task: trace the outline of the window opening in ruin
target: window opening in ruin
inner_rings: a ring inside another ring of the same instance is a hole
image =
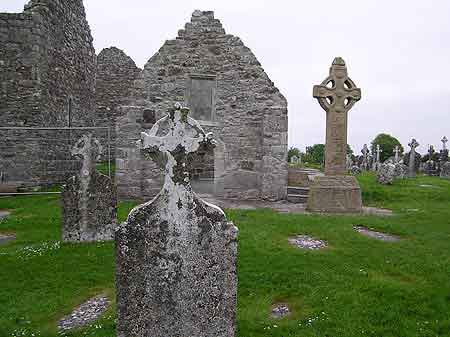
[[[189,77],[186,90],[186,101],[191,111],[190,116],[200,122],[205,121],[215,121],[215,96],[217,84],[217,80],[215,75],[201,74],[191,74]]]

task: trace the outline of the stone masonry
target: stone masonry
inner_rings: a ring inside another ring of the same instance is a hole
[[[96,56],[92,43],[92,39],[82,0],[31,0],[22,13],[0,13],[0,123],[2,127],[47,127],[92,126],[94,121],[95,71]],[[0,130],[0,170],[7,182],[16,182],[48,180],[60,181],[69,174],[74,173],[74,165],[68,154],[73,143],[67,140],[71,137],[67,132]],[[50,157],[41,156],[47,152],[53,153]],[[54,147],[48,148],[50,140]],[[47,176],[42,179],[41,174]]]
[[[72,155],[81,157],[82,165],[79,174],[70,178],[62,190],[62,241],[78,242],[85,241],[89,242],[111,240],[116,226],[116,195],[114,185],[110,178],[96,171],[96,160],[101,155],[102,149],[100,143],[90,134],[82,136],[76,144],[72,151]]]
[[[134,61],[121,50],[115,47],[102,49],[97,58],[96,91],[96,115],[95,124],[98,126],[107,126],[111,127],[111,136],[112,146],[111,150],[113,157],[115,152],[115,142],[116,138],[115,131],[116,120],[120,113],[120,107],[130,95],[130,91],[134,83],[141,70],[136,65]]]
[[[209,11],[195,11],[184,29],[180,30],[176,39],[166,41],[157,53],[148,61],[132,89],[132,94],[126,105],[122,106],[117,123],[118,142],[117,147],[116,168],[119,197],[143,199],[156,195],[163,183],[161,172],[155,164],[144,160],[134,146],[140,132],[150,129],[155,121],[162,117],[161,111],[166,111],[175,101],[184,101],[191,109],[193,118],[197,119],[202,127],[216,135],[217,147],[202,157],[206,167],[192,167],[199,172],[199,176],[206,178],[213,176],[211,183],[213,193],[218,196],[233,198],[278,200],[286,198],[287,176],[287,101],[269,78],[252,52],[238,37],[226,34],[219,20]]]
[[[189,109],[177,105],[167,116],[157,122],[148,133],[142,133],[139,143],[145,153],[165,170],[165,179],[162,189],[156,198],[133,209],[130,213],[126,222],[119,226],[116,232],[116,280],[118,317],[117,326],[118,337],[150,336],[155,337],[234,337],[236,329],[237,285],[237,228],[229,222],[221,209],[200,199],[192,190],[188,170],[190,156],[203,148],[213,147],[215,143],[211,134],[207,134],[195,120],[188,117]]]

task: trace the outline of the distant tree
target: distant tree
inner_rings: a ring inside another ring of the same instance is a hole
[[[322,164],[324,162],[325,146],[324,144],[313,144],[315,145],[306,147],[306,154],[307,158],[304,158],[306,162],[308,158],[311,162],[318,164]],[[351,145],[347,144],[347,154],[353,156],[353,151],[350,146]]]
[[[306,155],[309,161],[313,163],[319,164],[323,163],[324,158],[325,146],[324,144],[314,144],[314,145],[306,147]]]
[[[295,156],[298,158],[302,157],[301,156],[301,153],[299,149],[294,147],[290,147],[290,149],[288,151],[288,163],[292,162],[291,161],[291,158]]]
[[[347,146],[347,155],[349,155],[353,157],[354,153],[350,145],[348,143]]]
[[[392,156],[394,156],[394,152],[395,146],[399,146],[400,152],[400,156],[404,151],[403,147],[398,139],[388,134],[382,133],[377,135],[371,143],[371,149],[372,155],[376,156],[376,146],[379,145],[382,151],[380,154],[380,161],[383,162]]]

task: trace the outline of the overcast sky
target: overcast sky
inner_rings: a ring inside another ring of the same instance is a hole
[[[334,56],[342,56],[347,64],[350,76],[362,91],[362,98],[349,113],[349,144],[359,152],[364,143],[368,143],[379,133],[383,132],[395,135],[405,147],[411,138],[415,136],[421,145],[418,150],[425,153],[429,143],[441,148],[440,140],[445,134],[450,139],[450,0],[319,0],[315,1],[217,0],[84,0],[97,54],[104,47],[115,46],[124,50],[141,68],[166,40],[174,38],[195,9],[215,11],[215,17],[220,19],[227,33],[239,36],[255,54],[272,80],[285,96],[289,104],[289,144],[303,149],[307,145],[325,142],[325,113],[312,96],[312,85],[319,84],[327,75]],[[0,0],[0,11],[21,12],[26,0]]]

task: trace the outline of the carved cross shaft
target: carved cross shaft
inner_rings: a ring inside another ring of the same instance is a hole
[[[81,176],[88,176],[91,172],[95,170],[96,159],[101,155],[103,150],[101,145],[99,141],[90,133],[89,133],[82,136],[76,143],[73,148],[71,152],[72,156],[78,157],[82,159]]]
[[[335,58],[330,69],[330,75],[319,85],[314,86],[313,91],[313,96],[318,99],[320,106],[327,112],[326,131],[325,164],[325,175],[344,175],[346,171],[347,130],[347,113],[361,97],[361,91],[348,76],[345,61],[341,58]]]

